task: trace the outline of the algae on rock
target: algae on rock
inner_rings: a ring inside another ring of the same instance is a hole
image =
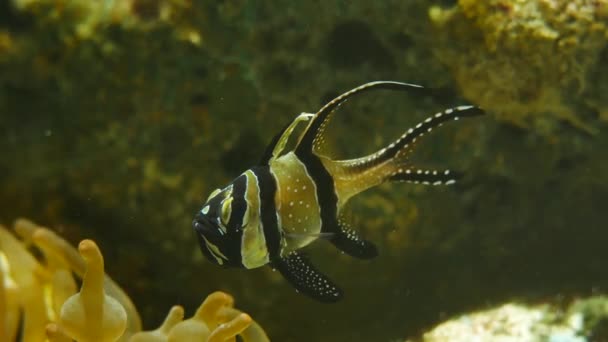
[[[532,342],[555,341],[584,342],[603,341],[607,338],[605,323],[608,318],[608,298],[604,296],[593,296],[574,300],[567,303],[561,303],[563,299],[543,304],[506,303],[496,307],[464,314],[450,319],[438,325],[418,338],[407,341],[428,342],[457,342],[480,341],[488,342],[523,341]]]
[[[568,0],[535,0],[531,1],[503,0],[476,1],[472,0],[460,0],[454,8],[446,9],[436,6],[430,9],[429,14],[442,38],[436,50],[438,58],[450,68],[464,95],[482,107],[500,115],[503,119],[522,125],[542,121],[543,116],[553,116],[567,121],[585,131],[594,133],[598,130],[586,120],[592,110],[605,112],[605,108],[587,108],[584,103],[593,103],[598,94],[594,94],[593,89],[597,85],[591,82],[602,62],[601,53],[608,45],[608,1]]]

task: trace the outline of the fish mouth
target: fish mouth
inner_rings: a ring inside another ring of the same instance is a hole
[[[194,231],[201,235],[204,235],[205,233],[209,233],[213,230],[214,225],[213,221],[207,217],[203,215],[197,215],[192,222],[192,226],[194,230]]]
[[[217,225],[213,220],[206,217],[197,217],[192,221],[193,230],[195,231],[199,246],[203,254],[212,262],[226,268],[234,268],[243,267],[238,262],[234,255],[228,255],[228,257],[221,258],[211,252],[209,245],[210,242],[216,246],[223,246],[227,243],[234,242],[234,238],[227,241],[222,240],[223,236],[218,236],[215,232],[217,229]]]
[[[203,225],[198,219],[194,219],[192,222],[192,226],[195,232],[199,234],[202,234],[203,229]]]
[[[220,233],[220,229],[217,222],[212,218],[202,215],[197,215],[194,219],[192,223],[192,227],[196,234],[201,238],[203,237],[216,244],[221,244],[226,237]]]

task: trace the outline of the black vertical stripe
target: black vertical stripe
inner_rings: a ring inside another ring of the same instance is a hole
[[[338,229],[337,214],[337,207],[338,199],[335,192],[333,178],[313,151],[313,144],[319,130],[331,113],[336,108],[351,96],[367,91],[375,89],[400,90],[421,91],[426,91],[422,86],[400,82],[388,81],[379,81],[365,84],[355,88],[335,98],[320,109],[316,114],[295,149],[295,154],[305,166],[316,185],[317,193],[321,215],[322,223],[321,231],[326,232],[330,232]]]
[[[275,196],[277,189],[276,181],[273,175],[271,174],[269,166],[261,166],[250,169],[258,180],[260,211],[260,216],[263,227],[267,250],[271,261],[280,257],[280,240],[281,238],[279,230],[275,200]]]
[[[338,200],[334,186],[333,178],[324,166],[319,158],[315,155],[311,153],[296,153],[296,155],[305,166],[308,173],[312,179],[316,186],[316,191],[321,219],[321,232],[331,232],[337,229],[337,206]]]
[[[228,224],[228,229],[235,232],[242,230],[243,219],[247,208],[247,203],[245,197],[247,185],[247,178],[245,174],[242,174],[234,180],[233,185],[233,189],[232,194],[233,200],[231,206],[231,213]]]

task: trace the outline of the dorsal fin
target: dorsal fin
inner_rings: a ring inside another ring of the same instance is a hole
[[[266,148],[264,152],[258,165],[264,166],[265,165],[269,165],[270,161],[278,157],[284,149],[291,135],[296,127],[300,122],[304,122],[310,120],[313,116],[313,114],[307,113],[302,113],[295,118],[289,123],[284,126],[273,138]]]
[[[278,143],[281,138],[285,133],[290,124],[291,123],[288,123],[276,134],[268,144],[266,147],[264,152],[258,164],[259,166],[269,165],[270,160],[273,158],[273,153]]]
[[[350,90],[335,98],[322,107],[314,116],[304,132],[301,136],[299,141],[295,149],[297,155],[312,153],[313,151],[322,140],[322,135],[325,130],[326,126],[331,115],[339,106],[349,98],[355,95],[366,91],[378,89],[408,91],[427,91],[421,86],[407,83],[391,81],[375,81],[360,86]]]

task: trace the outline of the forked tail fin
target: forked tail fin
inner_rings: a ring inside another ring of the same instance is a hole
[[[449,170],[429,170],[419,169],[407,164],[405,160],[420,138],[445,122],[462,118],[483,115],[484,111],[476,106],[460,106],[444,110],[429,117],[412,128],[408,129],[404,134],[384,148],[370,155],[356,159],[336,161],[324,160],[324,163],[334,178],[340,201],[344,202],[358,193],[386,181],[406,181],[425,184],[451,184],[459,178],[460,174]]]

